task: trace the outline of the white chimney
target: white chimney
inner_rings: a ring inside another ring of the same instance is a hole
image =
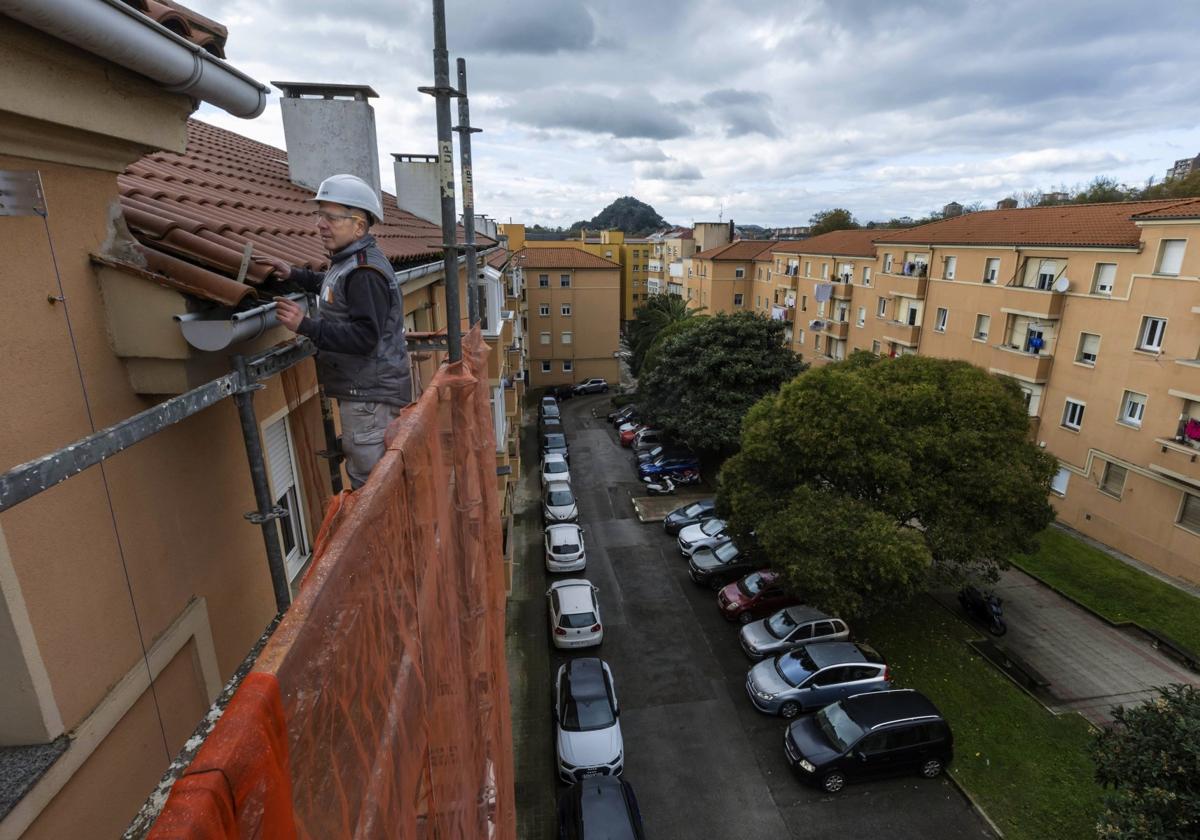
[[[435,224],[441,224],[441,202],[439,162],[437,155],[409,154],[393,154],[396,186],[396,198],[399,208]]]
[[[374,110],[367,100],[379,96],[370,86],[360,85],[324,84],[272,81],[282,94],[280,101],[291,182],[315,192],[321,181],[332,175],[346,173],[358,176],[380,192],[381,184]]]

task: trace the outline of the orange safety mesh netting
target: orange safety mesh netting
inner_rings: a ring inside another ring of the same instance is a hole
[[[388,452],[361,490],[335,498],[325,518],[312,565],[298,596],[183,778],[177,782],[150,835],[154,840],[235,838],[494,838],[515,839],[511,729],[504,644],[505,588],[495,468],[495,445],[486,369],[487,348],[476,329],[464,342],[464,363],[443,367],[420,399],[390,426]]]

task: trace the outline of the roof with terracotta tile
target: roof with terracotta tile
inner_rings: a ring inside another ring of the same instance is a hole
[[[562,248],[544,247],[522,249],[515,254],[515,261],[525,269],[549,269],[564,268],[587,269],[621,269],[619,263],[597,256],[579,248],[564,247]]]
[[[214,56],[224,59],[227,34],[226,27],[192,10],[173,0],[122,0],[125,4],[141,12],[181,37],[203,48]]]
[[[977,212],[908,229],[879,232],[874,241],[881,244],[886,242],[937,245],[969,244],[980,245],[1066,246],[1083,247],[1137,247],[1141,237],[1133,218],[1181,203],[1176,200],[1166,200],[1067,205]]]
[[[785,253],[861,257],[872,257],[876,254],[873,242],[878,238],[879,232],[875,230],[857,229],[833,231],[806,239],[780,242],[772,249],[774,252]]]
[[[180,289],[204,298],[194,290],[202,272],[230,281],[238,275],[245,245],[252,244],[254,253],[268,255],[319,270],[329,262],[314,226],[312,192],[289,181],[286,152],[197,120],[189,120],[186,153],[155,152],[134,163],[118,178],[121,202],[127,226],[144,248],[152,270],[167,272],[168,278],[188,273]],[[383,193],[384,221],[370,228],[383,251],[397,268],[441,258],[441,227],[399,209],[393,196]],[[265,279],[269,269],[253,263],[248,272],[253,279]],[[489,237],[479,236],[481,250],[496,244]],[[224,304],[226,294],[208,297]]]
[[[1170,219],[1187,219],[1200,217],[1200,198],[1191,198],[1187,199],[1178,199],[1171,205],[1136,214],[1133,218],[1137,220]]]
[[[759,254],[777,247],[779,243],[774,240],[738,240],[731,243],[706,250],[693,255],[693,259],[706,259],[716,261],[753,261]]]
[[[498,270],[502,269],[508,261],[511,255],[509,251],[502,248],[492,249],[492,252],[486,257],[486,264]]]

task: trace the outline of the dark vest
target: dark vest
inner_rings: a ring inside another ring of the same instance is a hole
[[[400,406],[411,403],[411,370],[405,343],[402,293],[394,271],[372,236],[366,235],[332,256],[329,270],[325,273],[318,301],[319,317],[330,322],[349,323],[349,310],[345,291],[346,279],[353,271],[362,268],[374,270],[387,281],[391,294],[391,304],[375,348],[363,355],[319,351],[316,361],[319,377],[328,396],[355,402],[380,402]]]

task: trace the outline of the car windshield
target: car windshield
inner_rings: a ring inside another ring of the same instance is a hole
[[[755,572],[737,583],[738,588],[744,595],[752,597],[761,592],[764,587],[766,582],[763,575],[759,572]]]
[[[819,727],[831,744],[840,752],[845,752],[851,744],[856,743],[863,734],[864,730],[848,716],[839,702],[827,706],[817,713],[816,720]]]
[[[778,657],[775,663],[776,670],[783,679],[794,687],[798,686],[816,670],[815,664],[803,649]]]
[[[565,462],[559,461],[548,462],[545,466],[545,472],[549,474],[559,474],[568,472],[569,467]]]
[[[564,435],[555,433],[557,434],[548,434],[543,436],[543,446],[546,448],[565,448],[566,444]]]
[[[778,639],[783,639],[797,626],[796,622],[792,619],[787,610],[783,610],[775,614],[767,621],[766,626],[771,635]]]
[[[713,552],[715,557],[724,565],[731,563],[738,557],[738,550],[735,544],[731,540],[717,547]]]
[[[695,517],[705,510],[705,506],[699,503],[694,503],[686,508],[683,512],[684,516],[689,517]]]
[[[701,525],[701,531],[708,536],[714,536],[722,531],[725,527],[725,523],[718,519],[709,519]]]
[[[562,615],[559,623],[561,627],[576,629],[588,627],[596,623],[594,612],[590,612],[572,613],[566,613]]]
[[[573,496],[570,490],[552,490],[547,495],[547,504],[551,506],[567,506],[574,503]]]

